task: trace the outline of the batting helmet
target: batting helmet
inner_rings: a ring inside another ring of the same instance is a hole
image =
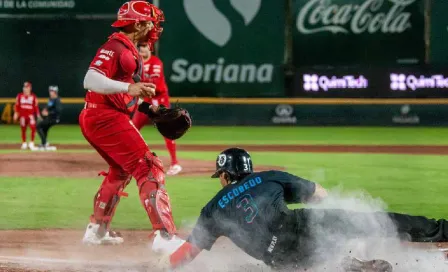
[[[156,22],[157,19],[156,8],[155,6],[145,1],[128,1],[121,6],[118,12],[118,17],[116,21],[111,25],[114,27],[120,28],[134,23],[139,22],[149,21]]]
[[[251,158],[249,154],[246,150],[239,148],[230,148],[221,152],[218,156],[216,160],[216,172],[210,177],[214,178],[218,178],[221,173],[226,172],[233,178],[237,180],[245,175],[253,173],[253,166]]]

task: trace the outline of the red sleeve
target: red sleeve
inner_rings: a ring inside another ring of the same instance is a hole
[[[187,264],[193,260],[201,251],[201,249],[200,249],[194,245],[188,242],[185,242],[182,246],[178,248],[175,252],[170,255],[170,264],[172,269],[179,267],[179,266]]]
[[[34,113],[38,116],[40,116],[40,112],[38,104],[38,100],[36,95],[33,95],[34,99],[33,112],[36,112]]]
[[[158,57],[154,56],[152,57],[153,59],[152,64],[151,64],[149,73],[151,78],[152,78],[153,82],[156,86],[156,91],[162,93],[166,92],[167,90],[167,86],[165,80],[163,63]]]
[[[16,102],[14,107],[14,111],[17,113],[19,113],[20,107],[20,100],[21,94],[19,93],[16,97]]]
[[[91,63],[89,67],[89,69],[91,69],[101,73],[109,78],[111,78],[117,71],[117,66],[119,62],[120,57],[118,53],[113,50],[110,49],[100,48]]]

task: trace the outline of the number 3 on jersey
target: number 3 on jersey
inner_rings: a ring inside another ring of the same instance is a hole
[[[250,194],[246,194],[244,195],[238,199],[237,208],[238,209],[243,209],[243,210],[245,214],[245,221],[250,224],[254,220],[258,213],[258,208],[255,202]]]

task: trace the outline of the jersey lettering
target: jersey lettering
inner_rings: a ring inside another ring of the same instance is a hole
[[[224,208],[228,205],[229,201],[227,200],[229,199],[232,200],[245,192],[251,188],[255,187],[263,182],[261,178],[259,177],[255,177],[234,188],[225,195],[218,201],[218,205],[222,208]],[[224,199],[226,196],[228,199]]]

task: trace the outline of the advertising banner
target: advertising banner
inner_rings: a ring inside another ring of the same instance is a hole
[[[446,104],[438,105],[425,105],[422,99],[422,104],[370,105],[337,105],[323,104],[319,105],[297,104],[212,104],[182,103],[182,107],[188,108],[193,117],[195,124],[201,126],[448,126],[448,108]],[[64,108],[61,119],[62,124],[78,124],[79,115],[84,105],[64,103]],[[13,111],[11,103],[7,104],[0,103],[1,120],[0,125],[11,124]]]
[[[329,64],[340,65],[361,64],[421,63],[424,59],[425,48],[424,43],[424,11],[423,0],[294,0],[294,62],[296,67],[308,65]]]
[[[296,97],[322,97],[331,98],[335,97],[350,98],[448,98],[448,68],[411,66],[413,67],[394,67],[386,68],[365,66],[363,67],[340,67],[322,68],[304,67],[299,70],[296,75],[294,88]]]
[[[161,8],[165,11],[166,19],[164,26],[164,32],[160,41],[160,56],[163,61],[168,85],[171,94],[176,96],[267,97],[284,96],[282,63],[284,55],[284,10],[283,1],[266,1],[256,0],[246,1],[236,0],[210,1],[183,0],[179,1],[161,1]]]
[[[89,0],[0,0],[0,14],[6,13],[9,14],[58,14],[62,13],[79,14],[87,14],[91,13],[100,14],[116,14],[119,8],[125,1],[123,0],[103,0],[99,1]]]

